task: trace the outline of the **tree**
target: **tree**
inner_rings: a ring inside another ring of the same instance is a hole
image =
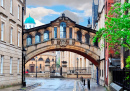
[[[57,68],[61,67],[60,66],[60,58],[58,58],[58,61],[56,63]]]
[[[109,48],[114,48],[115,46],[116,45],[117,45],[117,49],[115,53],[115,54],[119,54],[119,50],[117,50],[121,48],[119,47],[125,47],[125,48],[130,50],[130,12],[128,12],[130,9],[130,3],[126,3],[129,2],[129,0],[123,4],[119,3],[115,3],[113,7],[111,7],[111,9],[108,14],[108,16],[106,16],[107,19],[105,23],[105,28],[103,28],[99,29],[99,30],[96,34],[96,35],[93,40],[93,42],[96,42],[97,38],[99,43],[101,39],[105,39],[106,42],[109,43]],[[128,56],[126,63],[126,67],[129,68],[130,66],[130,56]],[[103,45],[102,47],[104,47]]]

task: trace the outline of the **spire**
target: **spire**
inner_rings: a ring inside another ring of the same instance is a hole
[[[66,14],[62,13],[62,17],[65,17],[65,15]]]

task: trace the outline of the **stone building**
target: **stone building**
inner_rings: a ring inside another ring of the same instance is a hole
[[[22,82],[22,49],[22,16],[22,7],[25,7],[25,0],[1,0],[0,3],[0,87],[6,86],[8,85],[21,84]]]
[[[50,65],[50,67],[54,64],[56,63],[56,52],[47,52],[45,53],[44,53],[33,58],[27,62],[26,61],[25,70],[28,71],[30,73],[36,73],[36,66],[37,68],[37,72],[40,73],[44,73],[45,71],[45,62],[48,61],[49,61]],[[25,25],[25,29],[29,29],[34,28],[36,24],[34,19],[30,16],[30,15],[29,13],[29,17],[26,18],[24,24]],[[39,41],[37,37],[36,36],[35,42],[37,43]]]
[[[29,72],[30,73],[36,73],[36,65],[37,67],[37,72],[40,73],[45,73],[45,65],[46,61],[49,61],[50,65],[51,68],[54,64],[55,66],[56,60],[56,53],[54,52],[46,52],[48,53],[44,53],[33,58],[29,61],[27,62],[25,66],[25,70]]]

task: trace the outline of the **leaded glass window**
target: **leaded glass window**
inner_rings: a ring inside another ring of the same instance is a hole
[[[60,38],[66,38],[66,23],[65,22],[61,22],[60,25]]]
[[[82,40],[82,35],[81,31],[77,31],[77,40],[81,42]]]
[[[32,43],[32,37],[33,36],[29,35],[27,37],[27,45],[31,45]]]
[[[89,44],[90,40],[90,35],[89,34],[85,34],[85,43]]]
[[[72,28],[69,28],[69,38],[72,39]]]
[[[49,39],[49,31],[47,29],[44,33],[44,41],[50,40]]]
[[[41,39],[40,37],[40,33],[36,33],[35,38],[35,43],[39,43]]]
[[[57,38],[57,27],[54,27],[54,38]]]

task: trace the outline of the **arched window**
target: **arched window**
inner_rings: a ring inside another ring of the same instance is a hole
[[[36,33],[35,38],[35,43],[37,43],[41,42],[40,34],[41,35],[40,33]]]
[[[66,38],[66,23],[65,22],[61,22],[60,25],[60,38]]]
[[[48,57],[45,62],[46,63],[50,63],[50,59]]]
[[[90,36],[87,32],[87,34],[85,34],[85,43],[89,44],[90,42]]]
[[[49,31],[47,29],[44,33],[44,41],[50,40],[49,39]]]
[[[43,58],[39,58],[38,62],[39,61],[43,61]]]
[[[72,39],[72,28],[69,28],[69,38]]]
[[[31,61],[35,61],[34,57],[33,59],[32,57]]]
[[[32,37],[33,36],[29,35],[27,37],[27,45],[31,45],[32,43]]]
[[[57,38],[57,27],[54,27],[54,38]]]
[[[82,40],[82,35],[81,31],[77,31],[77,40],[81,42]]]

